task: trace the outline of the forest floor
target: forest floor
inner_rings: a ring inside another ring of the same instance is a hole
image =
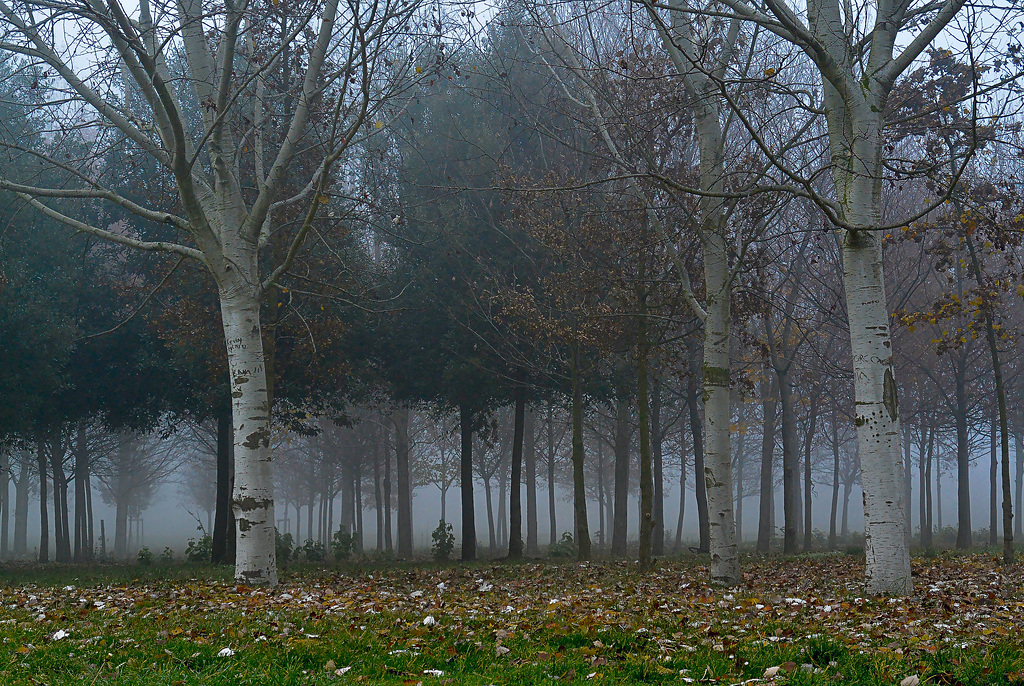
[[[709,587],[699,560],[661,561],[654,573],[642,575],[627,563],[560,564],[545,562],[293,571],[272,591],[235,585],[222,569],[187,567],[0,570],[0,684],[158,684],[162,685],[281,684],[620,684],[656,683],[899,684],[1024,684],[1024,569],[1002,567],[992,555],[979,554],[914,559],[915,594],[909,598],[864,598],[861,569],[864,559],[845,555],[745,559],[743,585],[728,591]]]

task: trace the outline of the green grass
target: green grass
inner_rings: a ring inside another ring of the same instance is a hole
[[[196,567],[3,568],[0,581],[0,684],[123,684],[216,686],[222,684],[563,684],[734,683],[762,676],[767,668],[785,664],[776,684],[895,684],[912,673],[928,684],[1024,684],[1024,644],[1015,627],[1022,607],[1019,573],[997,570],[988,556],[929,563],[916,582],[923,593],[908,601],[857,599],[856,560],[840,558],[748,564],[749,582],[730,593],[709,588],[694,561],[664,563],[654,575],[641,576],[628,564],[537,564],[325,569],[321,566],[285,573],[281,589],[271,592],[234,586],[224,568]],[[926,588],[938,579],[949,586],[940,598]],[[991,586],[992,573],[1001,573],[1004,584]],[[428,614],[438,623],[424,626]]]

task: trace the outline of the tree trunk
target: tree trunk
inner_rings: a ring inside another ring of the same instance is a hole
[[[735,448],[736,480],[736,500],[735,509],[736,535],[737,543],[743,543],[743,517],[744,485],[744,470],[746,458],[745,447],[746,432],[745,427],[745,421],[746,403],[741,401],[738,413],[738,422],[739,430]]]
[[[468,406],[462,405],[460,409],[461,456],[461,479],[460,483],[462,511],[462,553],[461,557],[463,561],[471,561],[476,559],[476,545],[475,513],[473,487],[473,465],[472,452],[473,419],[472,413]]]
[[[231,454],[233,440],[230,408],[226,403],[216,412],[217,430],[216,459],[216,498],[214,524],[212,534],[211,560],[215,564],[229,564],[234,562],[234,538],[233,525],[234,519],[231,513],[232,473]]]
[[[837,548],[837,516],[840,480],[840,451],[838,421],[839,415],[837,403],[833,401],[833,410],[831,420],[831,445],[833,460],[833,476],[829,534],[829,550],[834,552]]]
[[[19,461],[19,476],[15,492],[13,554],[17,557],[26,556],[28,551],[27,542],[28,518],[30,494],[30,461],[23,453]]]
[[[889,317],[882,276],[882,235],[847,231],[843,243],[844,280],[849,317],[854,375],[856,418],[865,522],[867,590],[871,593],[891,593],[908,596],[912,591],[909,551],[904,513],[902,471],[900,467],[898,402],[888,323]],[[855,216],[846,217],[859,225],[878,226],[878,203],[874,201],[870,222]]]
[[[685,513],[686,491],[686,463],[685,452],[681,446],[680,451],[679,505],[676,530],[673,550],[677,553],[682,552],[682,537]],[[682,431],[680,431],[680,446],[683,444]]]
[[[650,570],[653,566],[653,561],[654,499],[653,468],[651,450],[651,429],[648,382],[649,371],[648,366],[648,347],[646,341],[646,322],[642,320],[640,353],[638,357],[638,373],[637,384],[638,416],[640,436],[640,519],[639,542],[639,568],[642,572]]]
[[[616,400],[615,411],[614,440],[614,503],[612,528],[611,553],[612,557],[622,557],[626,556],[629,495],[630,457],[629,453],[630,433],[628,404],[624,398],[620,398]]]
[[[818,409],[818,394],[811,395],[809,410],[807,430],[804,445],[804,530],[803,553],[810,553],[812,546],[812,467],[811,463],[813,442],[815,432]]]
[[[998,539],[999,515],[999,464],[997,448],[998,422],[998,416],[992,416],[990,424],[989,449],[990,462],[989,467],[989,473],[990,487],[989,492],[990,504],[990,522],[988,542],[989,546],[995,547]]]
[[[5,449],[0,448],[0,560],[6,560],[9,555],[9,534],[10,512],[10,501],[9,492],[11,477],[10,453]]]
[[[920,491],[922,504],[921,511],[921,545],[927,551],[931,551],[933,547],[932,512],[932,498],[931,485],[934,439],[934,428],[929,426],[926,435],[923,415],[922,414],[921,429],[921,482]]]
[[[383,491],[385,507],[384,520],[384,533],[385,549],[389,552],[393,550],[392,526],[392,489],[391,466],[391,457],[388,438],[387,440],[386,434],[383,438],[384,464]]]
[[[579,367],[578,352],[574,352],[574,358],[572,370],[572,440],[573,490],[575,529],[575,541],[577,545],[578,559],[582,561],[589,560],[591,556],[591,546],[587,510],[584,473],[583,412],[583,395]]]
[[[800,474],[799,449],[791,380],[788,370],[783,371],[776,366],[781,410],[781,424],[783,451],[783,497],[784,533],[783,550],[785,554],[792,555],[798,552],[798,532],[800,527],[799,522],[801,517],[799,484]]]
[[[549,402],[547,412],[547,444],[548,452],[547,456],[548,482],[548,496],[549,518],[549,544],[554,545],[558,539],[556,515],[555,482],[555,448],[553,418],[553,403]]]
[[[40,531],[38,557],[39,563],[49,563],[49,525],[47,503],[47,463],[43,439],[39,437],[36,442],[37,454],[37,465],[39,477],[40,501]]]
[[[409,422],[409,408],[399,408],[392,415],[395,426],[397,484],[398,488],[397,518],[398,522],[398,556],[408,558],[412,556],[413,548],[412,493],[412,481],[410,461]],[[472,479],[471,448],[469,455],[463,455],[463,460],[469,460],[470,468],[470,480]],[[475,557],[475,530],[473,534],[474,546],[472,553]],[[470,482],[470,492],[472,487]]]
[[[384,506],[381,479],[381,458],[379,442],[374,438],[373,452],[374,497],[376,520],[376,551],[384,551]]]
[[[966,363],[962,352],[958,354],[956,369],[954,373],[955,383],[955,404],[954,415],[956,430],[957,456],[957,509],[958,519],[957,548],[966,549],[972,546],[971,500],[970,491],[970,456],[968,425],[968,414],[966,388]]]
[[[89,478],[89,456],[84,422],[79,422],[77,429],[74,450],[75,513],[74,518],[74,543],[73,558],[75,562],[80,563],[88,561],[86,538],[87,525],[86,504],[86,488]]]
[[[507,547],[508,543],[508,524],[509,522],[507,508],[508,478],[508,471],[504,462],[506,458],[504,447],[499,454],[499,458],[497,479],[498,491],[498,505],[496,523],[497,542],[499,548]]]
[[[269,392],[260,322],[260,307],[255,288],[258,281],[249,276],[258,273],[254,255],[248,260],[241,256],[237,261],[243,274],[221,275],[218,279],[222,319],[230,374],[234,451],[234,479],[232,495],[232,511],[235,522],[235,580],[250,585],[276,586],[278,581],[276,562],[274,499],[272,464],[270,414],[272,399]]]
[[[1015,449],[1015,456],[1016,470],[1015,489],[1016,511],[1018,515],[1014,524],[1014,531],[1017,538],[1024,538],[1024,518],[1020,515],[1024,506],[1024,433],[1020,432],[1014,433]]]
[[[652,552],[654,556],[660,556],[664,554],[665,548],[664,474],[663,443],[663,431],[661,421],[661,409],[662,402],[660,377],[655,375],[652,381],[651,406],[651,430],[654,498],[653,511],[654,526],[653,531]]]
[[[536,438],[536,417],[533,410],[528,410],[524,419],[524,443],[523,452],[525,471],[527,512],[526,554],[532,556],[539,556],[538,527],[537,479]]]
[[[491,480],[489,475],[484,472],[483,477],[485,492],[485,503],[488,526],[488,552],[492,555],[497,551],[497,541],[495,529],[495,521],[492,500]]]
[[[511,482],[509,501],[510,524],[509,529],[509,559],[521,559],[523,555],[521,498],[521,476],[524,447],[525,421],[525,393],[521,391],[516,394],[514,416],[514,432],[512,449]]]
[[[599,529],[597,533],[598,545],[603,550],[606,544],[606,535],[608,520],[606,516],[607,504],[607,495],[605,483],[605,471],[604,448],[603,442],[600,439],[596,441],[598,490],[598,499]]]
[[[774,464],[777,393],[777,382],[773,375],[770,381],[762,381],[762,410],[763,422],[759,498],[759,516],[757,546],[757,551],[761,553],[769,553],[774,534],[772,518],[774,499]]]
[[[710,542],[708,504],[705,477],[705,459],[703,437],[703,428],[699,412],[697,382],[697,372],[699,368],[695,360],[691,365],[691,374],[688,381],[687,394],[687,401],[694,456],[695,493],[697,506],[700,550],[709,551]]]

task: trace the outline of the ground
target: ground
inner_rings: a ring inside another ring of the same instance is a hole
[[[499,563],[460,567],[403,567],[286,571],[281,586],[271,591],[232,584],[222,569],[194,568],[5,569],[0,574],[0,684],[165,684],[169,685],[272,684],[600,684],[670,683],[885,684],[1024,684],[1024,644],[1019,625],[1024,612],[1023,570],[1001,566],[991,554],[914,559],[915,595],[908,599],[863,597],[860,557],[842,555],[797,559],[746,559],[743,585],[727,590],[710,588],[698,559],[661,562],[654,574],[640,575],[630,563]]]

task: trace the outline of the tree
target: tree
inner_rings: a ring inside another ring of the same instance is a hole
[[[134,14],[118,3],[0,3],[0,15],[4,16],[3,48],[36,59],[54,73],[51,84],[77,105],[63,110],[83,111],[104,133],[103,142],[122,147],[134,159],[153,166],[162,187],[174,190],[178,198],[158,197],[147,203],[132,201],[118,186],[117,169],[94,170],[91,156],[78,168],[56,161],[60,150],[38,155],[45,165],[68,172],[74,185],[32,186],[3,178],[0,183],[44,215],[86,233],[133,248],[168,252],[203,263],[216,281],[230,373],[235,449],[234,515],[237,521],[236,576],[249,583],[275,585],[273,485],[270,444],[270,402],[260,314],[260,301],[290,268],[331,186],[333,168],[369,116],[391,90],[390,77],[401,77],[411,64],[388,70],[384,63],[402,25],[415,11],[416,3],[382,1],[339,9],[337,0],[259,7],[243,2],[215,5],[194,0],[154,8],[145,0]],[[84,219],[78,211],[53,204],[59,198],[116,206],[134,217],[128,230]],[[304,188],[291,197],[284,197],[285,182],[302,149],[315,151],[316,161],[295,169],[309,178]],[[277,235],[292,230],[285,255],[268,269],[260,262],[261,250]],[[61,47],[76,44],[76,36],[97,49],[87,59]],[[54,126],[62,125],[60,110],[52,108],[49,116]],[[59,34],[66,42],[51,42]]]

